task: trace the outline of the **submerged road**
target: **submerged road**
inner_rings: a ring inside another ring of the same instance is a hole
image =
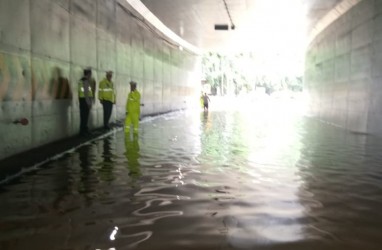
[[[69,250],[86,249],[118,250],[127,249],[347,249],[381,249],[382,242],[382,139],[348,132],[294,112],[283,104],[270,106],[238,107],[225,110],[214,109],[207,113],[196,111],[174,113],[143,120],[138,137],[128,137],[121,131],[116,131],[108,136],[88,143],[56,160],[45,164],[38,169],[0,186],[0,250],[47,249]]]

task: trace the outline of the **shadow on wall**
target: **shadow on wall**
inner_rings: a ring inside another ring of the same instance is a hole
[[[49,92],[53,99],[67,99],[71,100],[73,95],[70,86],[68,78],[64,77],[62,73],[62,69],[58,67],[54,67],[52,70],[52,76],[50,81]]]
[[[55,103],[55,112],[57,115],[58,119],[57,123],[61,136],[66,136],[70,135],[71,129],[71,113],[69,110],[70,105],[71,107],[73,95],[68,78],[64,76],[63,71],[60,67],[56,66],[57,67],[53,67],[51,74],[51,78],[49,81],[49,85],[48,92],[50,97]]]

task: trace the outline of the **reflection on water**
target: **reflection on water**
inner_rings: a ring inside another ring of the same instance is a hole
[[[103,249],[323,249],[380,249],[382,228],[382,167],[382,143],[381,139],[352,134],[305,117],[291,111],[289,106],[275,104],[272,108],[261,106],[249,109],[221,111],[175,113],[143,121],[139,136],[126,137],[122,131],[88,144],[58,160],[50,163],[36,173],[24,176],[15,182],[3,186],[0,195],[0,249]]]
[[[100,164],[101,166],[98,172],[99,174],[100,179],[101,179],[106,182],[112,182],[115,178],[113,174],[114,162],[115,155],[112,152],[112,138],[110,137],[106,137],[108,138],[104,138],[102,142],[103,146],[102,156],[103,160]]]
[[[139,163],[139,147],[138,136],[137,134],[133,134],[132,138],[128,136],[125,135],[125,147],[126,151],[125,153],[128,165],[129,171],[129,175],[135,177],[139,177],[141,174]]]

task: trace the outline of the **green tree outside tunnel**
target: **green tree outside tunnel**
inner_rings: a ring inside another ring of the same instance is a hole
[[[263,70],[262,66],[266,64],[271,64],[273,63],[262,58],[257,58],[255,53],[242,53],[231,55],[225,55],[214,52],[210,52],[202,56],[202,72],[205,82],[211,85],[211,94],[224,95],[231,93],[238,94],[241,92],[248,93],[254,90],[258,87],[263,87],[268,94],[277,91],[288,90],[298,92],[303,90],[303,78],[301,74],[296,74],[292,72],[268,72]]]

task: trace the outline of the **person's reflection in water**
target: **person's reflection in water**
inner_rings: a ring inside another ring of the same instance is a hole
[[[204,122],[208,121],[208,119],[209,113],[207,112],[203,112],[203,120]]]
[[[83,194],[85,198],[85,201],[87,206],[91,205],[92,197],[92,193],[94,192],[94,188],[92,188],[92,181],[94,172],[92,169],[91,165],[92,163],[90,158],[89,151],[91,147],[91,145],[86,145],[84,146],[79,148],[78,150],[81,169],[81,177],[80,182],[78,188],[79,193]]]
[[[211,126],[210,117],[210,113],[208,112],[202,112],[201,115],[201,119],[202,125],[205,129],[205,131],[208,131]]]
[[[141,174],[139,162],[139,153],[140,147],[139,149],[138,135],[136,134],[135,133],[132,139],[130,136],[125,136],[125,148],[126,150],[125,155],[128,163],[129,175],[130,176],[134,179],[138,178]]]
[[[102,167],[101,167],[99,172],[101,180],[105,181],[106,182],[110,182],[114,180],[113,169],[114,168],[113,155],[111,151],[111,142],[112,138],[108,137],[103,140],[103,152],[102,154],[103,158]]]

